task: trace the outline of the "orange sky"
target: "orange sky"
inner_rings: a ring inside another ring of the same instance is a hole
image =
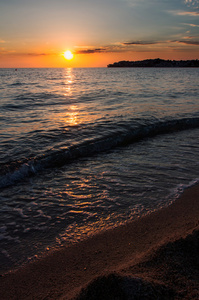
[[[199,0],[185,0],[168,1],[160,0],[98,0],[74,0],[70,2],[61,0],[28,0],[8,1],[0,0],[0,67],[9,67],[13,68],[30,67],[105,67],[110,63],[122,60],[139,60],[153,58],[184,60],[189,59],[199,59]],[[75,57],[69,61],[64,58],[63,52],[70,49]]]
[[[139,52],[132,51],[116,53],[104,53],[82,54],[75,54],[72,60],[65,59],[62,53],[49,54],[43,55],[29,55],[23,54],[19,55],[11,54],[1,56],[0,67],[15,68],[34,68],[39,67],[43,68],[54,67],[52,68],[73,67],[77,68],[84,67],[106,67],[110,63],[123,60],[138,60],[154,58],[173,59],[179,60],[194,59],[199,59],[198,50],[197,48],[194,52],[194,49],[181,51],[178,51],[170,49],[168,50],[163,48],[159,51],[155,51],[145,52],[137,51]]]

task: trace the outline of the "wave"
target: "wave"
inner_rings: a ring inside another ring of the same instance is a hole
[[[41,171],[50,168],[60,167],[66,164],[74,161],[79,158],[85,157],[89,157],[95,154],[111,150],[117,147],[125,146],[139,141],[143,139],[153,137],[157,135],[170,133],[199,127],[199,118],[186,118],[170,120],[149,122],[142,125],[128,124],[116,129],[101,137],[89,139],[78,144],[70,146],[65,149],[53,150],[44,155],[18,162],[13,162],[2,166],[2,174],[0,177],[0,188],[4,188],[17,183],[36,174]]]
[[[8,85],[10,87],[14,87],[18,86],[27,85],[25,83],[21,82],[15,82]]]
[[[66,105],[66,100],[58,94],[52,93],[34,93],[36,94],[29,93],[25,93],[16,96],[13,102],[4,104],[1,105],[1,111],[5,111],[7,114],[7,111],[13,110],[30,110],[48,106],[55,106]]]

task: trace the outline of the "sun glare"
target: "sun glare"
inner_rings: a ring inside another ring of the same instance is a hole
[[[73,58],[73,53],[69,50],[68,50],[64,52],[64,55],[65,59],[70,60]]]

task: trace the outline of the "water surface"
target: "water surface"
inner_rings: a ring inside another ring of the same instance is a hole
[[[0,238],[1,242],[0,257],[3,272],[17,266],[50,248],[76,242],[98,231],[113,227],[151,212],[174,201],[184,188],[198,181],[199,171],[199,69],[116,69],[93,69],[17,69],[0,69],[0,110],[1,132],[0,167]]]

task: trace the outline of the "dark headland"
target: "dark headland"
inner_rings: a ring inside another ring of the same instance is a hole
[[[158,58],[156,59],[148,59],[140,61],[122,61],[116,62],[107,66],[109,68],[116,67],[132,67],[136,68],[141,67],[145,67],[162,68],[166,67],[167,68],[176,68],[195,67],[199,67],[199,61],[198,59],[194,60],[178,60],[180,61],[174,60],[166,60]]]

